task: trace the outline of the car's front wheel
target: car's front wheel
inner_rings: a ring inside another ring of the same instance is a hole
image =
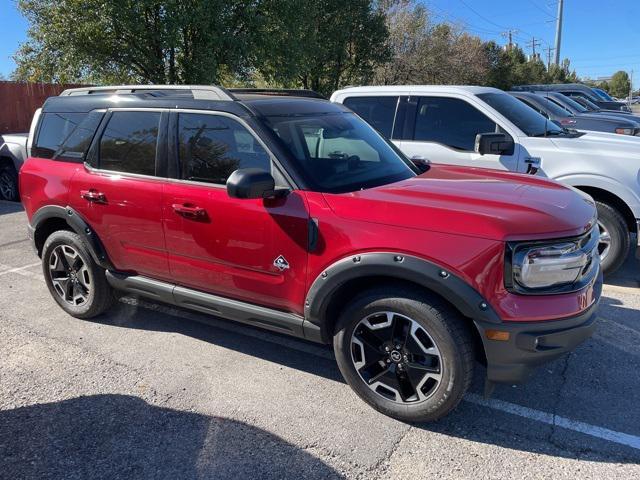
[[[112,304],[115,298],[112,289],[105,278],[105,271],[95,262],[79,236],[73,232],[63,230],[52,233],[47,239],[42,250],[42,265],[46,283],[50,292],[54,299],[66,312],[75,317],[85,319],[92,318],[106,311]]]
[[[601,267],[604,275],[609,276],[616,272],[622,266],[628,255],[630,247],[630,239],[629,230],[626,222],[622,215],[616,209],[605,203],[597,201],[596,204],[598,215],[598,226],[600,233],[599,250],[601,262]]]
[[[438,297],[416,289],[390,286],[384,289],[370,290],[356,297],[346,308],[339,319],[334,340],[334,348],[338,365],[345,379],[361,398],[383,414],[405,421],[432,421],[442,417],[456,407],[470,384],[473,373],[473,341],[467,325],[455,309]]]

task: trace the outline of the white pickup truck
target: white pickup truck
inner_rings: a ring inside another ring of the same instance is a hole
[[[640,138],[597,132],[578,132],[565,130],[501,90],[486,87],[432,86],[377,86],[348,88],[334,92],[330,100],[346,105],[394,142],[405,155],[417,163],[444,163],[506,170],[542,175],[572,186],[590,195],[597,203],[601,236],[599,248],[605,274],[611,274],[621,266],[628,254],[632,236],[640,231]],[[636,253],[640,248],[640,243],[636,240]]]
[[[28,136],[27,132],[17,134],[5,134],[0,136],[0,200],[6,200],[15,201],[19,200],[18,183],[18,173],[27,155],[26,151]]]

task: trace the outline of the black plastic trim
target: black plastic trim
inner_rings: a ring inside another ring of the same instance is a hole
[[[330,338],[331,332],[326,331],[326,311],[332,297],[345,283],[354,279],[380,276],[391,277],[416,283],[440,295],[460,310],[462,314],[470,318],[494,324],[501,324],[501,319],[486,300],[472,287],[463,280],[442,267],[423,259],[397,252],[371,252],[349,256],[337,261],[322,272],[312,284],[308,292],[305,304],[305,319],[310,323],[320,328],[326,341]]]
[[[34,232],[34,236],[40,226],[47,220],[51,218],[59,218],[65,220],[72,230],[80,236],[97,264],[106,269],[113,269],[113,266],[101,241],[95,232],[77,211],[68,206],[64,207],[53,205],[48,205],[40,208],[33,216],[30,223],[30,227]]]
[[[306,328],[305,321],[301,316],[211,294],[141,276],[124,274],[113,271],[107,271],[106,275],[108,281],[113,288],[125,291],[158,301],[219,317],[318,342],[321,341],[318,328]]]
[[[482,340],[487,361],[487,379],[492,382],[505,383],[519,383],[525,381],[533,370],[538,366],[558,358],[570,351],[591,336],[597,326],[597,309],[602,290],[602,277],[601,273],[594,283],[594,294],[596,301],[583,312],[575,316],[561,319],[536,322],[504,322],[498,326],[483,321],[473,320]],[[509,332],[509,339],[505,341],[491,340],[486,338],[486,332],[489,328]]]

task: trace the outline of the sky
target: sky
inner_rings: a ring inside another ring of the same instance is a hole
[[[608,77],[618,70],[634,71],[634,88],[640,88],[640,0],[565,0],[561,53],[561,58],[569,58],[573,67],[581,77],[587,76],[593,78]],[[547,0],[419,0],[431,11],[435,21],[457,24],[486,40],[494,40],[501,44],[507,43],[502,33],[511,30],[516,30],[514,40],[530,54],[531,48],[527,46],[533,38],[542,45],[535,51],[554,46],[557,1]],[[0,74],[8,77],[15,67],[12,57],[21,42],[25,41],[28,24],[17,10],[15,0],[0,0]],[[546,52],[542,50],[543,57],[546,62]]]

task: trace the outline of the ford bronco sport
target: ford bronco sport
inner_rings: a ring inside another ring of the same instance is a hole
[[[458,404],[471,382],[476,358],[487,366],[487,384],[523,381],[534,366],[555,359],[587,338],[594,329],[602,282],[599,260],[596,210],[590,197],[544,178],[482,169],[435,165],[421,172],[374,129],[342,105],[315,98],[308,92],[234,92],[215,87],[126,86],[75,89],[49,99],[35,118],[29,156],[20,173],[20,187],[34,245],[42,260],[44,277],[52,297],[68,314],[85,319],[104,313],[114,300],[114,289],[333,346],[340,371],[359,397],[385,414],[411,422],[441,418]]]

